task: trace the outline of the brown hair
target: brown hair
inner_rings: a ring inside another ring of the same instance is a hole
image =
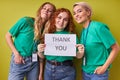
[[[35,22],[34,27],[35,25],[35,33],[34,31],[35,35],[34,39],[36,40],[40,40],[40,39],[42,35],[42,31],[41,33],[42,29],[44,29],[46,23],[43,23],[42,20],[41,15],[40,17],[41,13],[41,9],[45,6],[43,5],[50,4],[53,8],[53,12],[55,12],[56,8],[54,4],[53,6],[53,4],[49,2],[46,2],[42,4],[39,8],[36,15]]]

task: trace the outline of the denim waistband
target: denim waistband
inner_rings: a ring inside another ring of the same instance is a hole
[[[72,66],[73,64],[72,60],[67,60],[62,62],[52,61],[54,60],[50,61],[52,60],[47,60],[48,63],[52,65],[59,66],[65,65],[66,66]]]

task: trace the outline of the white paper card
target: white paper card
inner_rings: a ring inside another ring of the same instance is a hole
[[[34,53],[32,55],[32,62],[36,62],[37,60],[37,55],[38,54]]]
[[[45,34],[45,45],[46,43],[45,52],[44,54],[47,55],[62,56],[76,56],[76,45],[75,47],[76,43],[76,34]]]

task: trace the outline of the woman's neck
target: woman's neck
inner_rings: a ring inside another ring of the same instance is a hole
[[[56,29],[57,32],[60,32],[64,30],[65,29]]]
[[[87,28],[90,23],[91,20],[87,20],[87,21],[83,23],[83,28]]]

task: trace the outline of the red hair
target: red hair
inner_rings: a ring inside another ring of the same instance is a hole
[[[60,13],[62,12],[66,12],[68,15],[68,23],[65,29],[64,30],[69,32],[72,33],[76,33],[75,30],[75,25],[73,21],[73,18],[71,13],[68,9],[64,8],[60,8],[56,10],[52,16],[50,20],[50,25],[48,29],[48,33],[52,33],[56,32],[55,20]]]

